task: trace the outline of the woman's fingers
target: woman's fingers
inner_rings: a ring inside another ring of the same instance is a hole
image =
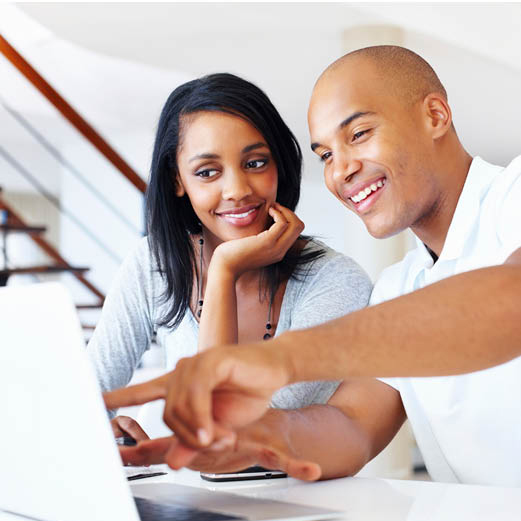
[[[270,214],[274,219],[274,223],[266,233],[268,238],[273,241],[273,247],[281,251],[282,257],[297,239],[304,228],[304,223],[297,217],[295,213],[277,203],[275,203],[273,207],[270,208]]]
[[[112,427],[115,437],[128,436],[132,438],[137,441],[147,440],[150,438],[146,433],[141,427],[134,419],[127,416],[118,416],[111,420]]]
[[[272,225],[266,230],[260,234],[265,240],[267,239],[275,243],[280,236],[285,232],[289,225],[288,221],[284,217],[282,213],[274,206],[271,206],[268,212],[274,221]]]
[[[275,209],[280,213],[283,218],[288,224],[287,228],[281,236],[279,240],[284,239],[286,243],[290,243],[290,246],[297,239],[304,229],[304,223],[299,219],[295,213],[279,204],[280,203],[275,203]]]
[[[107,409],[116,409],[120,407],[135,405],[140,405],[161,398],[165,398],[167,391],[170,373],[144,383],[127,387],[104,393],[103,398]]]
[[[120,454],[124,464],[139,466],[145,466],[164,463],[166,454],[173,444],[178,444],[178,440],[173,436],[149,440],[139,442],[136,446],[132,447],[120,446]]]

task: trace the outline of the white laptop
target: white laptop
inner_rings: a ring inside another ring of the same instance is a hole
[[[127,481],[96,380],[87,358],[81,329],[71,297],[63,286],[54,283],[0,289],[0,510],[43,521],[170,520],[212,520],[240,519],[263,520],[275,519],[314,520],[339,517],[341,513],[317,508],[268,500],[248,498],[230,493],[165,483],[137,487],[131,491]]]

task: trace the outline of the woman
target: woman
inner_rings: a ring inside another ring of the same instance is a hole
[[[156,331],[158,344],[165,349],[167,369],[172,369],[179,359],[218,345],[269,338],[286,330],[309,327],[365,306],[372,288],[367,277],[354,261],[300,234],[304,226],[293,212],[299,199],[302,157],[297,141],[265,94],[251,83],[229,74],[215,74],[180,85],[168,98],[159,121],[146,200],[147,237],[125,262],[106,300],[101,319],[87,348],[104,391],[126,385]],[[306,382],[287,387],[274,395],[273,406],[280,409],[294,409],[330,402],[338,394],[338,382]],[[199,469],[217,471],[242,468],[253,462],[254,455],[235,455],[233,460],[214,457],[200,459]],[[137,439],[147,438],[138,425],[126,418],[114,418],[113,427],[116,434],[128,433]],[[326,476],[342,474],[337,462],[325,471]],[[275,424],[281,425],[288,419],[277,416]],[[257,427],[256,436],[267,428],[264,424]],[[269,436],[278,428],[270,423]]]

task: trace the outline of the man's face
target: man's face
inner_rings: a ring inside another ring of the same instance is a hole
[[[371,235],[378,238],[388,237],[426,219],[435,207],[440,195],[440,190],[435,176],[431,172],[433,143],[427,131],[427,122],[422,110],[422,101],[407,107],[399,97],[389,92],[384,80],[372,66],[359,60],[353,60],[353,64],[327,73],[318,83],[314,90],[309,108],[308,117],[312,148],[324,164],[324,174],[327,187],[345,206],[361,217]]]

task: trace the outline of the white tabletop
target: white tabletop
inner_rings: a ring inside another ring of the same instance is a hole
[[[196,472],[185,470],[177,472],[168,470],[168,475],[156,478],[143,479],[141,483],[162,482],[172,482],[251,496],[268,498],[297,503],[331,508],[345,511],[345,520],[354,521],[362,520],[413,521],[521,521],[521,488],[507,488],[411,481],[359,478],[345,478],[313,483],[306,483],[293,479],[280,479],[238,482],[214,483],[202,480]],[[130,486],[138,487],[141,482],[137,481]]]
[[[521,521],[521,488],[492,487],[424,482],[361,478],[345,478],[313,483],[306,483],[292,479],[282,479],[221,483],[208,482],[201,479],[199,473],[184,469],[178,472],[173,471],[162,465],[156,469],[167,471],[168,475],[131,482],[132,489],[143,484],[172,482],[226,492],[231,492],[247,496],[268,498],[302,504],[326,507],[344,511],[346,515],[342,519],[353,521],[406,521]],[[20,521],[20,517],[0,512],[0,521]]]

